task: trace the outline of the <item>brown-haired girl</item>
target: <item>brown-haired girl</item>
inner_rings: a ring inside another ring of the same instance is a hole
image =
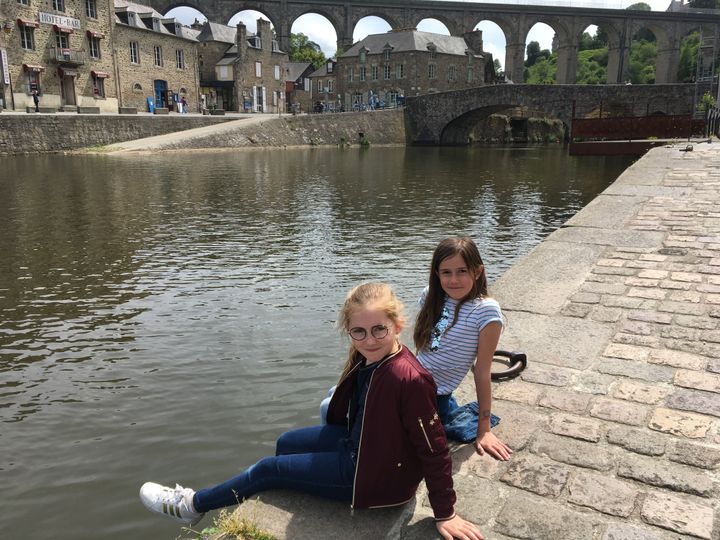
[[[341,310],[338,324],[350,337],[349,358],[329,406],[326,425],[294,430],[281,435],[277,442],[275,456],[262,459],[239,475],[217,486],[197,491],[179,486],[171,488],[148,482],[140,489],[140,497],[147,508],[185,524],[195,524],[209,510],[234,505],[259,492],[270,489],[289,489],[346,502],[358,509],[401,505],[413,498],[421,479],[425,480],[439,533],[446,539],[482,540],[483,536],[476,526],[455,514],[451,461],[444,432],[437,413],[435,385],[430,375],[407,348],[400,343],[399,336],[405,322],[402,305],[388,285],[379,283],[368,283],[356,287],[350,291]]]
[[[414,337],[418,360],[432,375],[438,388],[438,404],[440,416],[450,438],[456,438],[465,443],[474,439],[476,451],[481,455],[487,452],[499,460],[508,460],[512,450],[491,432],[491,365],[503,325],[502,315],[499,304],[489,296],[485,269],[476,244],[468,237],[451,237],[440,241],[433,254],[428,285],[420,298],[421,308],[416,321]],[[452,394],[471,368],[473,372],[478,400],[463,411],[464,418],[460,418],[457,405]]]

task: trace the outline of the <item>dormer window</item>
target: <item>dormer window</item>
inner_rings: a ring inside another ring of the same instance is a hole
[[[390,60],[390,54],[393,48],[390,44],[386,44],[383,50],[384,58],[385,62]]]
[[[258,48],[262,48],[261,39],[261,37],[257,35],[253,36],[251,36],[248,41],[252,47]]]
[[[368,49],[364,47],[360,49],[359,54],[359,62],[364,64],[366,61],[366,60]]]
[[[326,65],[328,75],[329,74],[333,72],[333,65],[332,61],[328,61]]]
[[[434,43],[430,42],[429,44],[428,42],[427,48],[430,54],[430,59],[435,59],[436,55],[437,49],[436,45]]]

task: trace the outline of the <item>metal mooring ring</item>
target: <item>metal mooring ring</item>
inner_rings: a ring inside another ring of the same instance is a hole
[[[520,352],[510,352],[502,350],[496,350],[493,356],[493,359],[500,357],[506,358],[510,360],[510,365],[506,370],[495,372],[491,372],[491,380],[498,381],[508,380],[516,377],[527,367],[527,354]]]

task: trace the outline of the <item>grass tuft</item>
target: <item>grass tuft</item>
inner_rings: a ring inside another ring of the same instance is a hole
[[[223,509],[214,517],[212,525],[206,527],[200,531],[196,531],[186,527],[185,531],[194,534],[193,539],[199,540],[278,540],[274,536],[267,532],[260,529],[253,519],[242,517],[236,512],[232,512],[226,509]]]

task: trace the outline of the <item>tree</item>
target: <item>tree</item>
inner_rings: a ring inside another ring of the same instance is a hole
[[[679,82],[691,82],[696,73],[697,59],[700,37],[700,33],[696,30],[684,38],[681,42],[678,75]]]
[[[553,52],[548,58],[544,57],[539,58],[534,64],[525,70],[525,82],[528,84],[554,84],[557,68],[557,55]]]
[[[289,57],[292,62],[308,62],[312,63],[315,69],[319,69],[327,60],[319,45],[308,38],[305,34],[299,33],[291,33],[290,40],[290,50]]]
[[[525,62],[525,66],[529,68],[535,64],[539,59],[547,59],[551,56],[551,52],[546,49],[541,50],[539,42],[535,41],[531,41],[527,46],[527,58]]]
[[[502,66],[499,60],[500,59],[494,59],[493,65],[494,67],[495,76],[498,77],[502,75]]]
[[[650,84],[655,82],[655,61],[657,53],[656,43],[644,41],[636,41],[631,44],[629,73],[631,82],[635,84]]]
[[[651,6],[644,2],[638,2],[627,7],[626,9],[629,10],[648,11],[652,11],[652,10]]]

